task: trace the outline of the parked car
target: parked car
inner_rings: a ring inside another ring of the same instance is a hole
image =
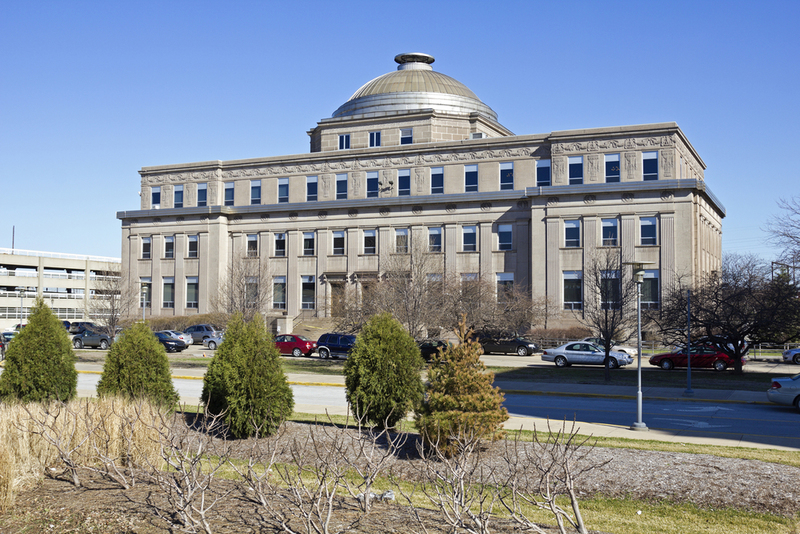
[[[3,332],[0,336],[0,360],[5,359],[5,352],[10,342],[16,334],[18,332]]]
[[[605,351],[601,348],[594,344],[583,341],[576,341],[567,343],[557,348],[544,350],[542,354],[542,361],[553,361],[557,367],[566,367],[574,364],[603,365],[605,358]],[[611,351],[609,355],[610,358],[609,367],[613,369],[633,363],[633,358],[628,354],[621,352]]]
[[[179,339],[176,339],[169,335],[163,332],[156,332],[154,335],[165,348],[168,353],[177,351],[179,352],[185,350],[189,345]]]
[[[791,349],[787,350],[782,353],[784,363],[792,363],[800,365],[800,348]]]
[[[70,321],[62,320],[64,321],[61,321],[65,329],[69,332],[71,325]]]
[[[791,377],[774,378],[770,388],[767,392],[767,397],[770,402],[782,405],[793,406],[800,412],[800,373]]]
[[[616,341],[612,340],[612,345],[611,350],[617,352],[623,352],[632,356],[638,356],[638,349],[634,347],[619,345]],[[604,339],[597,337],[588,337],[582,340],[596,345],[602,349],[604,345]]]
[[[167,334],[176,339],[179,339],[188,345],[193,344],[193,337],[189,334],[182,332],[171,330],[165,330],[161,331]]]
[[[317,342],[317,350],[320,358],[326,359],[332,357],[336,359],[341,356],[346,356],[355,344],[356,336],[352,335],[335,333],[326,333],[321,336]]]
[[[79,333],[74,335],[72,339],[73,346],[77,349],[81,349],[87,347],[99,348],[105,350],[109,348],[113,341],[108,335],[95,332],[84,327]]]
[[[225,334],[221,333],[214,337],[206,338],[203,341],[203,346],[212,350],[216,350],[220,344],[221,345],[224,340],[224,335]]]
[[[306,356],[310,356],[317,348],[317,342],[300,335],[289,334],[285,335],[280,335],[275,338],[275,343],[281,354],[289,354],[295,357]]]
[[[729,356],[713,347],[704,345],[693,346],[691,350],[691,364],[692,368],[712,368],[717,371],[723,371],[733,365],[733,359]],[[671,352],[653,355],[649,360],[649,364],[660,367],[665,370],[670,370],[676,367],[688,367],[688,358],[685,348],[677,348]],[[741,363],[745,364],[746,360],[743,358]]]
[[[96,330],[99,328],[92,322],[81,321],[79,322],[74,322],[70,323],[70,326],[68,330],[70,334],[76,334],[80,332],[85,329],[92,330]]]
[[[421,355],[427,361],[429,361],[438,353],[440,348],[444,350],[452,345],[449,342],[441,340],[427,340],[419,342],[418,345]]]
[[[193,339],[193,343],[201,343],[206,339],[214,337],[219,337],[222,331],[209,324],[197,324],[189,327],[184,330],[184,333],[191,335]]]
[[[520,337],[502,338],[485,337],[478,340],[486,354],[493,353],[515,353],[520,356],[526,356],[531,355],[539,351],[539,347],[533,342]]]

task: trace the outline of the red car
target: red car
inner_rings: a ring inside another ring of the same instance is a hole
[[[280,335],[275,338],[275,343],[281,354],[291,355],[295,357],[305,356],[309,356],[317,349],[317,342],[298,335]]]
[[[691,351],[691,364],[692,368],[712,368],[717,371],[723,371],[733,365],[733,359],[726,354],[710,346],[694,346]],[[658,366],[665,370],[670,370],[676,367],[688,367],[688,359],[685,349],[679,349],[674,352],[668,353],[657,354],[648,359],[651,365]],[[745,362],[743,358],[742,362],[743,366]]]

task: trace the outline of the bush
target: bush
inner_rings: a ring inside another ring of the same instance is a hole
[[[465,437],[480,437],[495,440],[502,437],[501,424],[508,419],[508,412],[502,405],[504,397],[499,388],[493,387],[494,373],[487,371],[485,365],[479,360],[483,350],[478,342],[469,340],[472,333],[462,321],[459,327],[460,344],[443,351],[434,357],[428,372],[428,383],[426,389],[426,398],[416,417],[417,426],[422,437],[428,446],[435,447],[447,455],[453,454],[459,440]]]
[[[258,434],[262,436],[273,434],[292,412],[294,405],[293,395],[281,366],[280,355],[271,335],[267,332],[262,318],[258,314],[250,323],[245,323],[240,314],[235,314],[228,324],[224,339],[210,364],[204,380],[202,400],[210,414],[225,414],[225,421],[231,434],[238,439]]]
[[[348,402],[358,417],[378,426],[392,427],[418,405],[422,398],[423,388],[420,372],[425,365],[416,342],[389,313],[383,313],[369,318],[358,336],[344,366]]]
[[[77,385],[77,372],[75,366],[75,359],[70,338],[61,321],[52,312],[42,299],[38,298],[30,316],[29,323],[18,333],[10,344],[6,352],[5,370],[0,377],[0,399],[18,399],[23,402],[39,402],[51,400],[67,401],[75,397]]]
[[[120,396],[127,399],[146,399],[155,404],[168,407],[174,406],[179,400],[179,396],[172,382],[168,359],[164,347],[153,334],[146,323],[138,322],[123,332],[119,340],[113,344],[106,358],[102,376],[97,386],[98,396]]]

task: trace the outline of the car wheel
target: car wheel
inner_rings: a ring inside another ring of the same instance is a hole
[[[609,369],[616,369],[619,367],[619,363],[618,362],[615,358],[611,357],[609,359]]]
[[[103,339],[103,340],[100,341],[100,349],[102,350],[106,350],[109,348],[109,344],[108,341]]]
[[[674,363],[669,359],[665,359],[660,362],[660,367],[664,370],[670,370],[674,368]]]
[[[330,353],[328,349],[324,348],[320,349],[319,348],[319,352],[320,358],[325,359],[329,358],[330,357]]]
[[[563,356],[559,355],[554,358],[554,362],[556,366],[561,368],[565,367],[569,364],[568,363],[567,359]]]
[[[794,355],[793,360],[794,364],[796,364],[800,365],[800,353],[798,353]]]
[[[713,367],[715,371],[721,372],[726,370],[727,368],[727,364],[722,360],[717,360],[713,363]]]
[[[83,348],[83,344],[81,340],[79,339],[75,339],[73,342],[73,344],[74,348],[78,349],[82,349]]]
[[[298,348],[294,348],[292,351],[292,356],[295,357],[300,357],[303,355],[302,351]]]
[[[516,351],[519,356],[527,356],[528,354],[528,350],[526,347],[522,346],[521,346],[517,348],[517,351]]]
[[[208,344],[208,348],[211,350],[215,350],[217,346],[215,342],[211,341],[209,341]]]

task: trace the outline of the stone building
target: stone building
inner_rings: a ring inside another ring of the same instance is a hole
[[[144,284],[152,294],[152,313],[182,315],[209,311],[235,262],[245,259],[258,261],[262,269],[248,280],[254,292],[268,290],[269,300],[265,307],[285,333],[305,314],[327,315],[340,292],[378,277],[391,256],[409,253],[409,243],[424,243],[429,253],[439,255],[448,276],[479,277],[528,289],[534,297],[547,296],[565,309],[580,310],[584,296],[582,277],[587,261],[599,250],[617,251],[623,261],[648,262],[643,300],[649,308],[658,306],[661,289],[679,276],[696,276],[719,268],[721,257],[721,222],[725,210],[703,181],[705,164],[675,122],[515,135],[497,121],[496,113],[463,84],[432,69],[433,57],[417,53],[397,55],[398,69],[369,81],[331,115],[309,131],[311,153],[231,161],[212,161],[141,168],[141,208],[116,214],[122,223],[122,264],[131,281]]]

